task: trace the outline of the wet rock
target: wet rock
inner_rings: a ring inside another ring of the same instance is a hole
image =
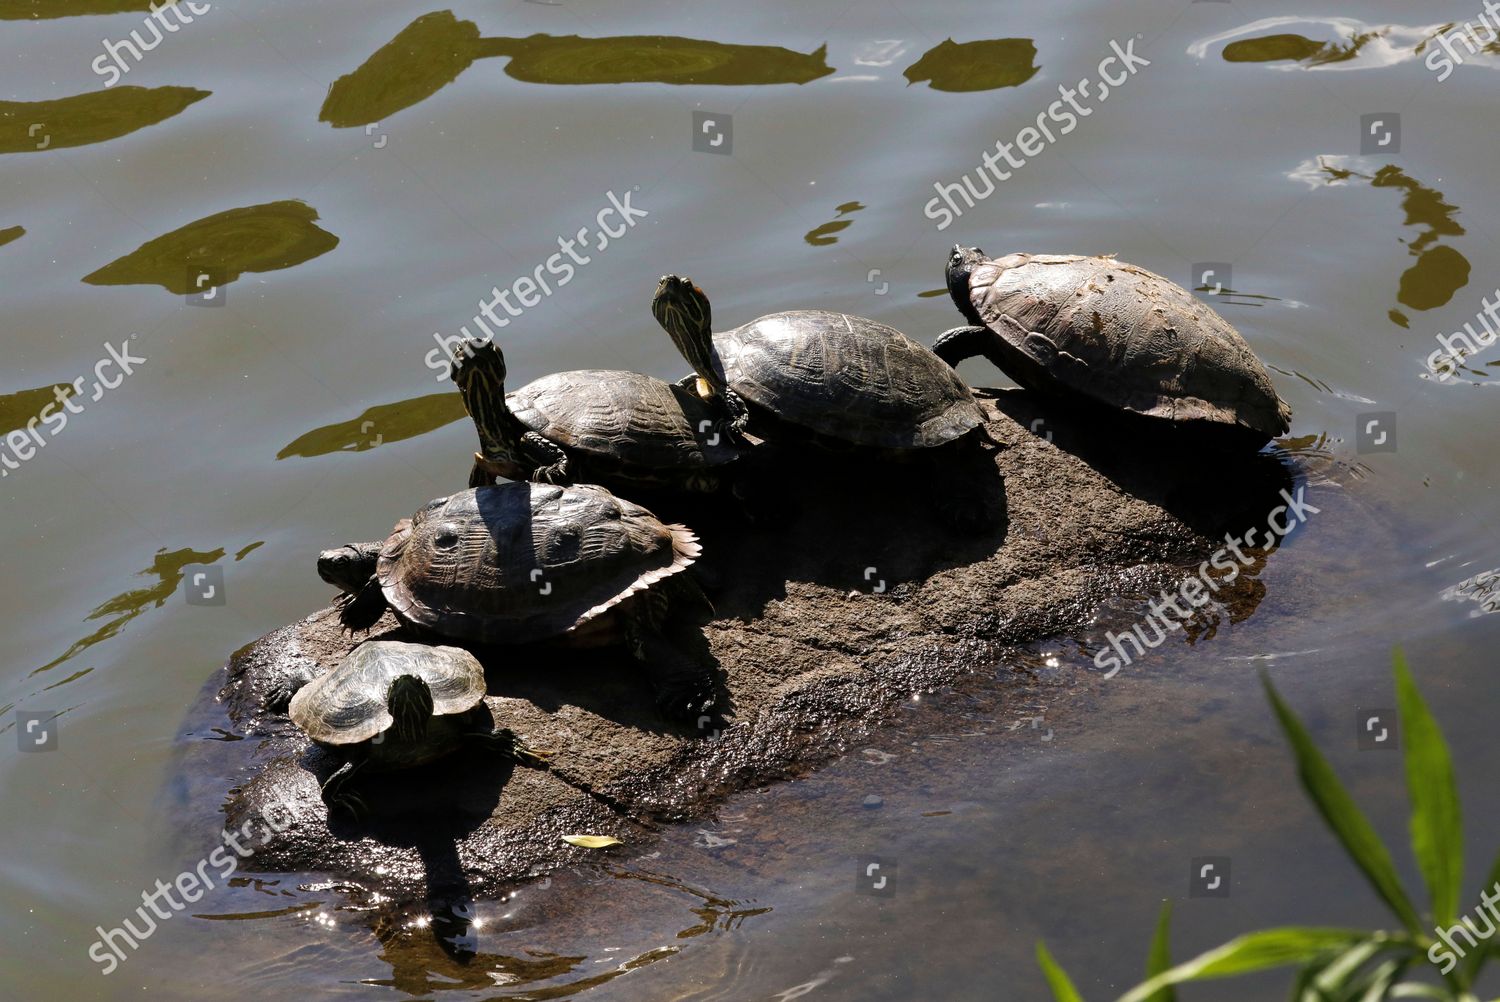
[[[1004,663],[1008,646],[1078,630],[1104,602],[1163,588],[1220,546],[1225,532],[1260,524],[1290,477],[1269,455],[1216,469],[1214,459],[1050,410],[1026,392],[983,392],[996,448],[960,458],[997,517],[989,530],[959,536],[938,517],[923,468],[856,456],[789,459],[778,481],[795,513],[770,525],[751,524],[709,502],[640,498],[663,518],[688,522],[704,539],[703,579],[717,610],[700,638],[721,671],[727,719],[701,728],[662,719],[643,676],[622,652],[555,649],[477,651],[490,677],[488,704],[496,720],[554,754],[551,771],[517,768],[483,757],[456,757],[387,779],[370,799],[377,814],[369,823],[329,822],[318,784],[335,766],[284,718],[263,710],[265,696],[283,674],[303,666],[331,670],[355,644],[326,609],[239,650],[205,690],[187,730],[224,739],[185,742],[176,789],[183,831],[208,832],[253,821],[267,804],[284,803],[293,821],[260,844],[252,863],[259,870],[323,874],[401,899],[481,893],[603,854],[649,852],[653,830],[665,822],[705,816],[728,793],[795,777],[844,751],[865,748],[870,732],[919,697]],[[375,524],[351,517],[349,540],[376,537],[405,512],[388,512]],[[569,834],[611,835],[626,845],[591,851],[564,842]],[[893,587],[876,594],[863,585],[871,568]],[[396,639],[401,630],[387,618],[370,635]],[[1253,590],[1218,596],[1226,604],[1258,601]],[[1044,415],[1051,440],[1028,431]],[[455,456],[456,482],[468,468]]]

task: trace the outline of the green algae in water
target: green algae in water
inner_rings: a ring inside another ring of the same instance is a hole
[[[27,232],[23,226],[18,225],[7,228],[0,229],[0,247],[17,240]]]
[[[327,253],[339,244],[339,238],[315,225],[319,213],[301,201],[287,200],[228,210],[194,222],[145,243],[141,247],[84,277],[83,282],[96,285],[157,284],[178,295],[194,291],[194,275],[212,275],[215,285],[229,284],[245,272],[262,272],[285,269]]]
[[[0,20],[24,20],[47,19],[86,15],[103,15],[130,12],[150,13],[151,0],[0,0]]]

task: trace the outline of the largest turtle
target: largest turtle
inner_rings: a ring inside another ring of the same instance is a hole
[[[978,248],[954,247],[945,269],[950,295],[970,325],[945,332],[934,345],[935,353],[951,365],[982,354],[1028,390],[1064,394],[1200,431],[1219,432],[1258,447],[1289,430],[1291,412],[1253,351],[1228,322],[1186,290],[1159,275],[1110,257],[1016,253],[990,260]]]
[[[692,719],[712,711],[717,685],[711,665],[688,651],[670,628],[680,618],[673,613],[688,602],[707,603],[690,578],[679,576],[701,553],[695,534],[681,524],[663,524],[648,510],[592,484],[568,487],[522,482],[471,489],[432,501],[396,527],[385,541],[354,544],[321,553],[317,564],[321,577],[348,593],[339,615],[349,630],[370,630],[388,607],[412,633],[485,645],[524,645],[552,641],[582,646],[624,642],[647,670],[664,712]]]
[[[660,280],[652,304],[653,314],[695,372],[685,382],[727,412],[732,432],[748,427],[762,437],[783,443],[812,442],[838,449],[861,447],[904,458],[926,455],[960,440],[979,441],[985,418],[966,382],[930,350],[893,328],[871,319],[823,310],[794,310],[767,314],[736,328],[713,332],[710,300],[687,278],[669,274]],[[970,487],[949,476],[953,465],[937,458],[934,473],[948,484],[938,491],[947,513],[962,525],[983,522],[987,516]]]

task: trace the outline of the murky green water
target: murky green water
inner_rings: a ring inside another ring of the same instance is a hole
[[[1479,16],[1481,4],[1365,3],[1355,21],[1299,4],[1156,3],[1011,5],[470,3],[446,11],[399,4],[200,4],[139,58],[104,47],[148,30],[144,0],[1,0],[0,259],[7,295],[0,431],[23,430],[3,448],[7,607],[0,909],[6,998],[272,998],[315,993],[354,998],[1042,998],[1031,948],[1043,936],[1093,999],[1134,983],[1158,901],[1176,898],[1181,956],[1262,924],[1373,921],[1379,907],[1300,798],[1255,673],[1268,667],[1391,841],[1404,841],[1400,757],[1358,751],[1356,710],[1389,705],[1388,648],[1404,642],[1453,745],[1469,820],[1472,887],[1500,843],[1491,679],[1499,630],[1473,577],[1500,564],[1492,430],[1496,351],[1482,352],[1447,382],[1426,371],[1437,335],[1459,330],[1496,297],[1500,212],[1490,206],[1496,54],[1443,69],[1432,33]],[[455,486],[473,437],[429,353],[471,320],[493,286],[514,290],[503,336],[517,382],[564,367],[613,366],[675,376],[684,367],[646,310],[658,274],[689,272],[734,323],[774,309],[819,306],[872,316],[926,340],[958,320],[938,290],[945,249],[956,240],[1003,251],[1110,252],[1182,282],[1223,288],[1215,302],[1273,369],[1297,416],[1286,449],[1309,458],[1319,514],[1265,565],[1255,614],[1160,649],[1106,682],[1070,640],[1031,653],[1033,686],[914,701],[920,742],[896,728],[812,778],[732,800],[716,818],[671,832],[655,858],[623,857],[480,906],[476,959],[461,966],[434,947],[432,931],[335,888],[242,878],[173,916],[107,978],[86,951],[153,887],[211,851],[171,829],[173,759],[185,712],[230,651],[327,601],[310,556]],[[1044,123],[1059,134],[993,185],[975,172],[986,150]],[[1232,857],[1231,897],[1188,898],[1189,862],[1200,855]],[[893,897],[855,893],[859,854],[898,863]],[[1099,99],[1097,67],[1115,41],[1148,61]],[[1277,979],[1217,984],[1191,998],[1262,999],[1281,992]],[[1048,107],[1085,77],[1097,84],[1071,129]],[[963,182],[976,186],[942,232],[933,185]]]

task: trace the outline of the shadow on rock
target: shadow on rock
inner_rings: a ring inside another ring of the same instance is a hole
[[[1160,507],[1203,536],[1220,539],[1226,532],[1237,535],[1252,527],[1265,526],[1268,512],[1285,503],[1280,492],[1292,490],[1295,473],[1273,453],[1247,451],[1211,431],[1182,431],[1154,419],[1094,407],[1085,402],[1063,401],[1025,390],[991,391],[986,398],[1024,429],[1075,456],[1129,494]]]

